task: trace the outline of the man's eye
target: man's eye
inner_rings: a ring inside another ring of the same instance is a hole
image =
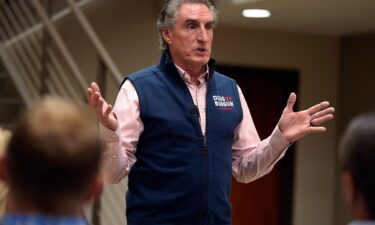
[[[190,23],[185,26],[189,29],[193,29],[196,28],[196,25],[192,23]]]
[[[213,28],[213,24],[208,24],[205,26],[207,30],[209,30]]]

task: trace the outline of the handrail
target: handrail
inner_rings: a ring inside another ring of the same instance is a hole
[[[51,61],[51,66],[47,67],[52,76],[57,76],[62,82],[55,82],[55,85],[59,85],[65,88],[67,94],[77,100],[83,96],[79,96],[70,83],[68,79],[62,66],[61,62],[57,58],[56,54],[55,54],[49,45],[46,50],[49,57]],[[15,3],[15,9],[19,11],[19,13],[25,15],[25,18],[19,17],[23,24],[23,28],[27,31],[27,35],[21,37],[26,39],[29,35],[32,42],[33,42],[40,55],[41,51],[41,45],[37,39],[42,37],[41,32],[30,32],[27,28],[33,24],[37,24],[37,21],[30,11],[30,9],[24,4],[20,4],[20,8]],[[52,17],[52,21],[55,21],[61,17],[62,13],[58,13],[58,14]],[[40,24],[33,26],[33,27],[41,25]],[[7,42],[9,44],[13,42]],[[66,11],[68,10],[64,10],[64,12]]]
[[[98,82],[103,81],[103,93],[106,93],[105,88],[108,76],[119,85],[122,80],[122,76],[120,71],[110,56],[93,29],[80,7],[85,3],[92,0],[83,0],[76,2],[76,0],[67,0],[65,1],[69,7],[53,15],[48,15],[40,0],[20,0],[8,2],[4,15],[0,15],[0,37],[4,40],[3,44],[0,40],[0,56],[3,60],[6,68],[26,105],[29,106],[36,100],[40,98],[42,93],[38,92],[41,83],[39,74],[43,63],[37,60],[44,60],[40,55],[45,54],[50,57],[45,68],[48,73],[48,78],[46,82],[48,88],[48,92],[53,95],[61,95],[67,97],[72,97],[80,103],[86,105],[83,94],[88,86],[88,83],[74,60],[57,29],[54,22],[69,13],[73,14],[76,21],[87,36],[95,52],[99,59],[98,76]],[[124,209],[124,201],[118,201],[118,196],[121,196],[126,185],[123,181],[120,185],[115,185],[103,192],[103,197],[99,200],[108,207],[103,208],[99,210],[96,206],[92,208],[94,216],[91,221],[94,225],[100,224],[101,220],[106,221],[104,224],[109,224],[113,225],[121,223],[125,223],[123,215]],[[43,38],[42,27],[48,32],[52,44],[44,49],[40,42]]]
[[[73,74],[77,80],[79,85],[82,90],[86,90],[88,86],[88,84],[83,77],[83,76],[74,60],[72,56],[65,45],[62,39],[53,25],[48,15],[39,1],[40,0],[32,0],[31,2],[41,18],[45,24],[46,28],[54,41],[55,42],[57,47],[66,61]]]
[[[3,46],[0,41],[0,56],[2,59],[4,63],[4,65],[7,69],[10,74],[12,74],[12,78],[14,82],[19,88],[19,90],[20,94],[25,101],[26,106],[30,106],[35,98],[38,98],[37,92],[36,92],[32,90],[36,90],[32,88],[28,88],[27,85],[19,75],[18,77],[18,69],[22,69],[19,66],[17,70],[17,68],[14,64],[10,62],[10,58],[7,54],[6,56],[4,50],[1,50],[5,47]]]
[[[44,24],[43,23],[39,23],[26,30],[22,33],[5,42],[4,45],[5,46],[10,45],[15,42],[17,42],[21,40],[27,36],[39,31],[40,30],[44,27]],[[68,8],[52,16],[51,20],[52,22],[56,22],[60,20],[69,14],[72,11]],[[80,0],[77,4],[78,6],[82,6],[86,4],[92,0]],[[22,3],[21,6],[24,10],[25,8],[25,7]]]
[[[117,68],[112,59],[106,50],[96,34],[87,19],[82,12],[77,6],[75,1],[73,0],[66,0],[66,1],[69,5],[71,8],[73,13],[76,17],[78,21],[81,25],[90,40],[95,48],[98,54],[110,71],[113,76],[114,80],[119,84],[120,84],[122,80],[122,76],[120,70]]]
[[[39,82],[37,78],[37,70],[34,66],[30,61],[25,53],[25,43],[21,43],[20,45],[15,45],[13,49],[15,54],[24,67],[27,68],[28,73],[30,76],[31,84],[35,85],[33,86],[38,86]],[[12,37],[14,34],[13,29],[12,31],[11,25],[5,17],[5,15],[0,14],[0,18],[3,22],[3,26],[1,27],[0,28],[0,36],[5,39],[6,38]]]

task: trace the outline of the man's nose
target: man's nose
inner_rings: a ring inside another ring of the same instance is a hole
[[[197,37],[199,41],[206,42],[207,42],[209,38],[209,34],[207,29],[203,26],[199,29],[197,36],[198,35]]]

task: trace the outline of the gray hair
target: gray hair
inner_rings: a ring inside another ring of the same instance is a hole
[[[217,22],[217,14],[218,14],[214,4],[211,0],[165,0],[165,1],[161,10],[159,16],[157,23],[157,28],[159,32],[160,49],[164,50],[167,48],[167,44],[164,39],[161,33],[164,30],[169,28],[173,28],[177,14],[178,11],[180,7],[184,4],[190,3],[203,4],[207,6],[208,8],[212,13],[214,19],[215,25]]]

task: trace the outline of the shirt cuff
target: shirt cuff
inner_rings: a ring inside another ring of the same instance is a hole
[[[276,126],[273,132],[270,137],[269,141],[271,146],[278,151],[282,151],[287,149],[287,148],[292,144],[288,142],[286,138],[282,133],[278,126]]]
[[[99,124],[99,130],[101,139],[105,141],[106,142],[110,143],[117,142],[119,139],[117,133],[116,135],[116,131],[114,131],[104,126],[100,123]]]

